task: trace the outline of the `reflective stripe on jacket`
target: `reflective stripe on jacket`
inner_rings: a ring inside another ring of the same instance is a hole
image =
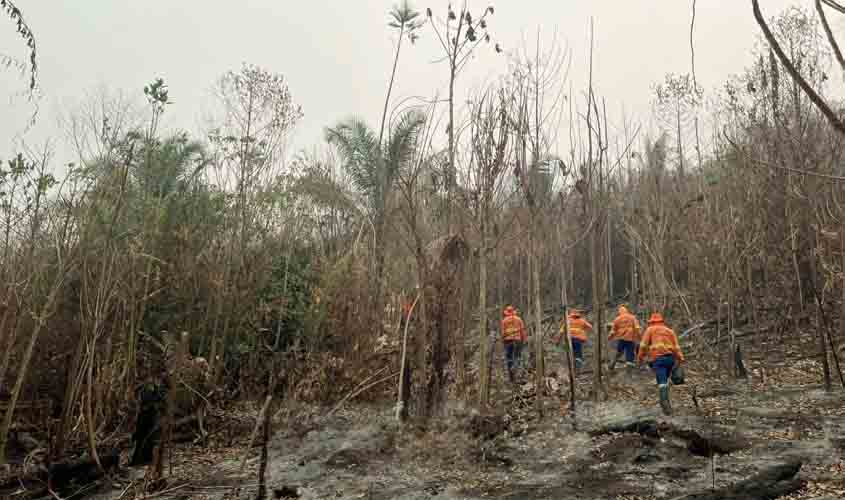
[[[676,361],[683,361],[684,357],[679,345],[676,334],[664,324],[653,324],[646,329],[639,349],[638,360],[642,361],[648,355],[649,363],[664,355],[671,354],[675,357]]]
[[[511,315],[504,318],[501,322],[501,327],[502,337],[504,341],[525,341],[527,337],[524,324],[521,318],[515,315]]]
[[[629,313],[620,314],[613,322],[612,331],[609,340],[623,340],[633,342],[640,342],[640,325],[636,317]]]
[[[588,333],[592,330],[592,326],[589,322],[582,318],[570,318],[568,321],[568,326],[570,338],[586,342],[588,338]],[[563,325],[562,323],[561,326],[560,332],[564,333]]]

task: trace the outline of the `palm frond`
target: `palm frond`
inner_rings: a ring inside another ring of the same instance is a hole
[[[423,130],[426,119],[425,114],[418,110],[413,109],[403,113],[397,123],[390,132],[386,155],[386,174],[389,179],[394,179],[400,170],[413,160],[417,151],[419,135]]]
[[[314,171],[310,171],[298,178],[294,186],[295,191],[308,197],[312,202],[321,207],[338,209],[343,210],[355,210],[355,203],[344,189],[344,187],[334,179],[321,172]]]
[[[133,167],[133,176],[139,187],[144,191],[155,194],[161,197],[169,196],[186,189],[197,180],[199,176],[209,163],[202,143],[190,140],[186,134],[178,133],[165,138],[162,142],[156,141],[144,147],[149,148],[147,153],[141,155],[142,161]]]
[[[376,134],[364,121],[358,118],[351,118],[340,123],[336,126],[326,130],[326,141],[336,148],[342,161],[342,165],[350,177],[355,187],[369,198],[377,198],[380,192],[381,180],[380,174],[382,158]]]
[[[390,25],[398,28],[403,25],[410,23],[420,15],[420,13],[412,8],[408,0],[403,0],[402,4],[395,5],[391,8],[390,15],[393,20]]]
[[[383,149],[379,143],[375,131],[360,119],[355,118],[346,120],[332,128],[326,130],[326,141],[335,147],[342,161],[342,165],[355,187],[364,197],[371,211],[378,213],[382,210],[396,181],[399,172],[414,159],[417,148],[418,139],[425,123],[425,115],[417,110],[411,110],[403,113],[395,125],[391,125],[388,135],[388,141]]]

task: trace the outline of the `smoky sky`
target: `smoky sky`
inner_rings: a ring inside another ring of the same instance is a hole
[[[63,138],[55,117],[94,89],[121,91],[143,102],[142,86],[159,76],[166,80],[173,104],[168,108],[164,123],[170,129],[186,129],[201,136],[206,115],[214,106],[209,94],[214,81],[227,70],[237,70],[244,63],[254,64],[284,75],[295,101],[302,106],[304,116],[289,139],[289,153],[321,143],[324,128],[348,116],[358,116],[378,125],[397,35],[387,27],[387,11],[396,2],[379,0],[194,0],[133,2],[125,0],[31,0],[18,2],[37,38],[42,98],[35,126],[25,130],[33,106],[15,95],[25,87],[25,81],[11,69],[0,71],[0,158],[7,157],[21,139],[36,146],[48,138]],[[457,81],[456,92],[459,103],[507,70],[511,53],[539,42],[548,47],[555,39],[571,53],[567,83],[576,95],[585,88],[589,54],[589,19],[594,20],[594,82],[598,93],[605,98],[614,123],[621,123],[622,110],[631,119],[647,123],[655,84],[667,74],[691,71],[690,32],[692,0],[498,0],[489,23],[489,32],[505,51],[503,55],[481,45]],[[696,78],[701,86],[710,90],[748,65],[759,33],[748,0],[698,0],[694,36]],[[417,43],[402,48],[393,102],[409,96],[445,96],[448,70],[433,30],[423,26]],[[27,55],[8,18],[0,20],[0,54],[22,59]],[[812,10],[811,0],[765,0],[763,7],[769,17],[794,4]],[[423,13],[427,7],[444,16],[448,1],[411,1]],[[473,11],[480,12],[492,3],[468,0]],[[66,161],[66,146],[58,145],[57,161]]]

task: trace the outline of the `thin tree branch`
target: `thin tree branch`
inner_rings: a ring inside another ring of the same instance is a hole
[[[835,129],[839,132],[845,135],[845,124],[822,98],[809,84],[800,74],[793,63],[786,55],[767,24],[761,12],[758,0],[751,0],[755,18],[769,44],[794,81],[801,87],[804,92]]]
[[[435,22],[432,22],[431,24],[444,50],[448,55],[449,51],[449,45],[447,45],[440,33]]]
[[[762,160],[753,157],[743,150],[740,146],[730,139],[726,131],[723,130],[722,134],[724,138],[731,146],[737,152],[744,156],[747,160],[769,168],[772,168],[786,171],[802,175],[812,176],[840,182],[845,182],[845,176],[838,176],[830,174],[825,174],[776,164]]]
[[[845,70],[845,59],[839,46],[833,34],[822,5],[822,0],[816,0],[815,5],[828,40],[836,58],[843,70]]]
[[[834,0],[822,0],[827,6],[834,9],[843,14],[845,14],[845,6],[843,6]]]
[[[697,84],[695,68],[695,59],[694,36],[694,31],[696,15],[696,0],[692,0],[692,14],[691,18],[689,39],[690,39],[691,67],[691,72],[693,83],[693,90],[697,92]]]

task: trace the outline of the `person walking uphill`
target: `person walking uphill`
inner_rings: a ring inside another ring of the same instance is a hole
[[[675,332],[665,325],[664,319],[660,313],[653,313],[648,321],[648,327],[643,336],[638,355],[638,362],[642,363],[643,359],[648,356],[650,367],[655,371],[661,407],[665,415],[671,415],[672,411],[669,396],[669,379],[675,366],[682,364],[685,360],[679,345]]]
[[[618,315],[612,323],[612,330],[608,338],[609,341],[617,340],[617,352],[609,367],[610,371],[614,369],[617,363],[624,355],[627,366],[631,368],[636,367],[636,347],[639,343],[640,339],[640,324],[636,317],[623,305],[618,306]]]
[[[514,371],[519,366],[522,348],[522,344],[527,340],[527,334],[523,320],[518,316],[512,306],[507,306],[503,312],[503,318],[501,322],[501,330],[508,374],[508,377],[511,383],[515,382]]]
[[[572,342],[573,353],[575,360],[575,365],[576,369],[582,368],[584,364],[583,351],[583,347],[588,339],[588,333],[592,330],[592,326],[587,320],[583,318],[580,312],[576,311],[571,311],[568,317],[568,327],[570,338]],[[561,323],[560,333],[562,338],[564,331],[564,325]]]

